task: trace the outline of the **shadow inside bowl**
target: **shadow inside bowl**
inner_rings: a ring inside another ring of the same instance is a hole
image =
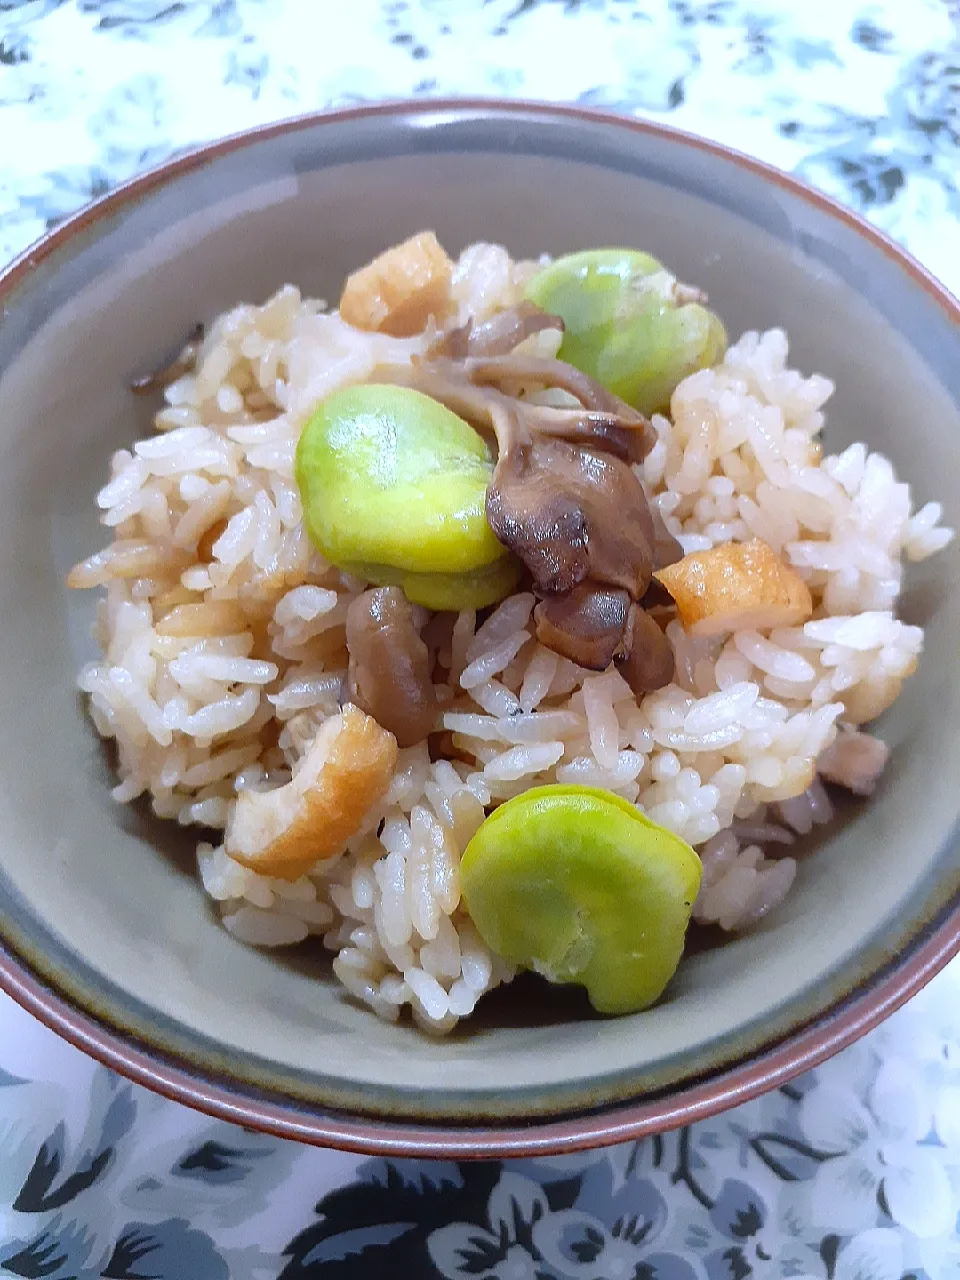
[[[145,794],[128,803],[115,803],[115,818],[117,826],[125,835],[147,846],[181,876],[191,881],[198,881],[196,851],[200,840],[220,841],[218,833],[209,829],[180,827],[178,823],[156,816]],[[100,738],[90,723],[89,729],[104,777],[118,783],[116,746],[113,740]],[[78,705],[86,717],[86,695],[78,695]]]
[[[498,1030],[539,1029],[573,1023],[605,1022],[609,1019],[593,1010],[584,988],[571,984],[557,986],[534,972],[520,972],[513,981],[483,994],[472,1017],[460,1022],[444,1039],[464,1042]],[[146,844],[182,877],[199,885],[196,851],[199,842],[221,843],[223,833],[211,828],[182,828],[175,822],[155,816],[144,795],[129,804],[116,805],[116,822],[125,833]],[[366,1017],[376,1016],[368,1007],[350,994],[338,981],[332,969],[333,955],[315,934],[300,944],[268,951],[269,960],[279,968],[325,986],[331,994]],[[834,812],[832,819],[788,844],[767,846],[766,857],[792,857],[800,861],[816,856],[869,803],[838,787],[827,787]],[[692,957],[722,950],[735,950],[741,936],[713,925],[690,921],[681,966]],[[112,742],[96,738],[106,775],[116,777],[116,754]],[[777,928],[777,908],[750,930],[750,937]],[[215,903],[205,895],[199,895],[208,918],[220,926]],[[412,1026],[408,1010],[399,1018],[399,1027]],[[672,981],[660,1002],[670,1001]]]

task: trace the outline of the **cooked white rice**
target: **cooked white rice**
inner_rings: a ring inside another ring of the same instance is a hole
[[[457,758],[430,762],[426,744],[403,750],[388,795],[340,855],[293,883],[258,876],[207,842],[197,850],[201,880],[229,932],[253,946],[283,946],[317,934],[334,954],[333,969],[348,991],[390,1020],[408,1005],[422,1026],[447,1031],[511,971],[489,953],[459,902],[459,855],[491,806],[537,783],[574,782],[610,788],[697,847],[705,867],[694,918],[733,930],[753,923],[783,899],[794,879],[793,836],[832,816],[817,770],[863,794],[871,790],[886,754],[876,740],[853,730],[889,705],[920,656],[922,632],[895,617],[903,559],[920,560],[950,540],[935,502],[916,512],[887,459],[856,443],[837,456],[821,457],[818,437],[832,384],[788,369],[785,333],[745,333],[720,366],[685,379],[673,396],[671,419],[654,419],[659,441],[639,471],[649,495],[686,551],[757,536],[785,555],[807,581],[818,609],[806,626],[694,640],[674,621],[667,630],[678,660],[676,681],[638,703],[616,670],[590,674],[539,645],[532,635],[532,595],[514,594],[481,624],[467,611],[432,638],[450,675],[437,694]],[[104,656],[79,676],[98,731],[117,742],[120,802],[147,793],[158,815],[222,829],[238,790],[284,783],[325,719],[336,713],[347,662],[344,628],[347,606],[364,585],[328,565],[306,539],[293,472],[294,451],[305,417],[320,398],[367,375],[376,362],[408,360],[425,342],[360,333],[288,285],[261,307],[241,306],[220,318],[205,338],[196,370],[170,387],[153,436],[117,453],[98,503],[115,540],[73,572],[73,585],[106,587],[95,632]],[[525,270],[498,247],[477,245],[461,255],[453,284],[463,321],[515,303]]]

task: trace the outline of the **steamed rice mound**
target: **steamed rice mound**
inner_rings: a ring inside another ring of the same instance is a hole
[[[655,417],[657,444],[637,470],[651,501],[687,553],[759,538],[799,572],[812,596],[814,617],[801,625],[696,637],[672,619],[665,630],[677,658],[674,682],[638,701],[616,669],[588,673],[535,641],[532,593],[517,592],[480,620],[472,611],[421,618],[432,657],[444,758],[432,759],[426,742],[399,751],[354,836],[295,880],[264,877],[206,840],[198,845],[199,876],[226,929],[253,946],[284,946],[317,934],[334,954],[333,969],[347,990],[389,1020],[408,1005],[421,1026],[448,1031],[512,971],[487,950],[460,903],[459,854],[492,807],[534,785],[555,782],[607,787],[696,847],[705,868],[694,919],[737,930],[750,926],[784,899],[795,877],[792,841],[832,815],[821,776],[868,795],[887,757],[883,744],[858,728],[888,708],[918,661],[924,636],[895,616],[904,560],[921,560],[950,541],[935,502],[916,511],[887,459],[856,443],[837,456],[822,456],[819,438],[832,383],[788,369],[785,333],[745,333],[717,367],[688,376],[674,391],[669,417]],[[262,306],[241,306],[217,319],[202,344],[195,370],[169,386],[152,436],[113,456],[109,482],[96,499],[115,540],[72,571],[71,586],[105,586],[94,633],[103,655],[79,675],[97,731],[116,742],[119,802],[147,794],[157,815],[215,830],[228,828],[240,794],[288,786],[325,725],[338,715],[347,662],[345,621],[348,604],[367,586],[327,564],[307,539],[292,469],[299,433],[319,399],[368,375],[380,362],[403,363],[425,350],[428,334],[405,338],[361,331],[288,285]],[[449,284],[459,324],[516,304],[532,264],[513,263],[503,248],[480,244],[461,254]],[[533,354],[555,354],[556,333],[529,339]]]

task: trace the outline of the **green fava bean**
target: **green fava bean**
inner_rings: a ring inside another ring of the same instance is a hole
[[[517,566],[491,532],[485,516],[485,496],[494,465],[482,437],[453,412],[416,390],[386,385],[361,385],[334,393],[319,406],[301,433],[296,456],[296,475],[307,529],[313,543],[330,562],[379,585],[401,585],[411,601],[435,608],[482,607],[509,593],[518,578]]]
[[[528,283],[525,296],[542,308],[563,318],[565,330],[558,356],[589,375],[642,412],[649,414],[667,408],[673,390],[684,377],[721,359],[728,339],[719,317],[696,301],[679,301],[674,291],[675,281],[658,260],[645,252],[623,249],[597,249],[563,256],[541,270]]]
[[[605,1014],[625,1014],[646,1008],[660,996],[680,961],[691,911],[700,885],[701,861],[691,847],[618,796],[604,790],[570,785],[552,785],[532,789],[504,803],[483,823],[465,849],[461,865],[461,886],[466,907],[486,944],[507,962],[539,972],[553,982],[583,984],[594,1007]]]
[[[400,586],[411,603],[418,604],[434,611],[454,611],[484,608],[503,599],[513,591],[519,580],[521,569],[517,561],[508,556],[469,574],[411,573],[382,564],[352,563],[341,565],[345,570],[366,581],[381,586]]]

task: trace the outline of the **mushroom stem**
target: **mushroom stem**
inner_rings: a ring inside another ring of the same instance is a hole
[[[616,658],[616,666],[638,699],[670,683],[675,673],[675,657],[671,645],[654,618],[636,603],[632,603],[624,636],[623,653]]]
[[[415,625],[413,608],[399,587],[386,587],[365,591],[350,604],[346,621],[346,635],[349,658],[347,689],[350,699],[396,737],[399,746],[410,746],[424,739],[434,730],[437,711],[436,692],[431,679],[429,652]]]
[[[623,590],[607,590],[584,583],[564,595],[545,598],[535,608],[536,638],[546,647],[590,670],[604,671],[621,651],[630,603],[628,593]]]
[[[547,313],[529,301],[522,301],[515,307],[507,309],[476,325],[471,321],[465,325],[440,335],[428,352],[428,358],[449,357],[455,359],[470,357],[494,357],[508,354],[529,337],[546,330],[555,330],[562,333],[564,325],[560,317]]]
[[[599,383],[565,361],[524,355],[511,354],[484,358],[469,358],[464,361],[464,372],[471,381],[479,385],[501,385],[506,381],[531,382],[564,390],[574,397],[586,408],[614,415],[626,425],[650,426],[644,416],[611,393]]]

